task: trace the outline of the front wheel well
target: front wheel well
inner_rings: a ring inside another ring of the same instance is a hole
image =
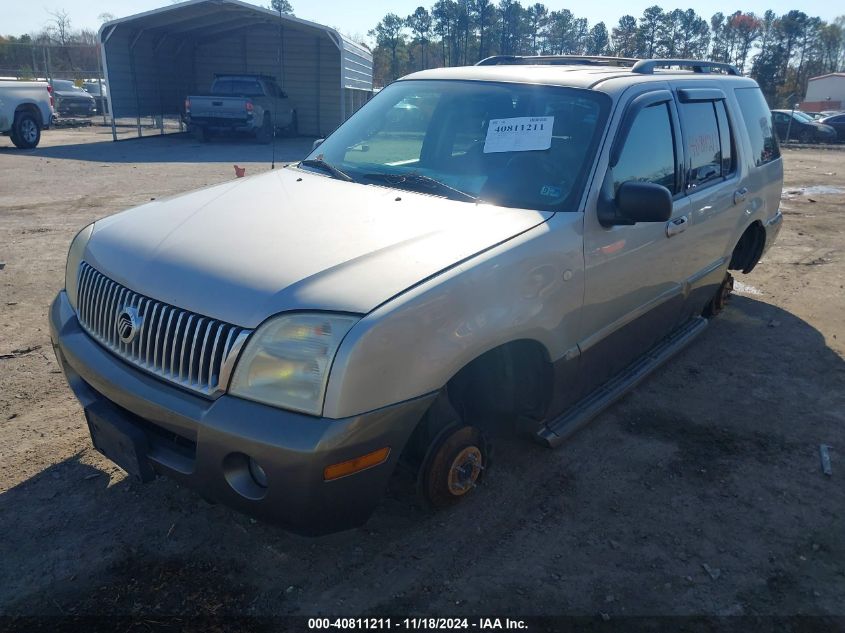
[[[523,429],[521,422],[542,419],[552,396],[553,368],[545,347],[535,340],[521,339],[501,345],[483,353],[468,363],[449,380],[412,434],[403,453],[407,462],[419,464],[431,444],[448,428],[466,425],[476,427],[487,437],[519,432]]]
[[[739,240],[732,253],[728,268],[731,270],[738,270],[745,274],[749,273],[755,268],[761,257],[765,246],[766,238],[766,232],[761,222],[755,221],[746,228]]]

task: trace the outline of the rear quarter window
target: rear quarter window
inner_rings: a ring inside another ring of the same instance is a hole
[[[738,88],[735,92],[742,116],[751,144],[753,158],[757,166],[763,165],[780,157],[780,150],[776,139],[772,122],[772,115],[759,88]]]

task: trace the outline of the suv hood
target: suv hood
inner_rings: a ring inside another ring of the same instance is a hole
[[[476,254],[544,222],[553,214],[462,202],[390,188],[344,182],[290,167],[163,200],[155,201],[96,222],[84,259],[110,278],[139,293],[191,311],[245,327],[255,327],[267,317],[286,310],[312,309],[366,313],[413,285]]]

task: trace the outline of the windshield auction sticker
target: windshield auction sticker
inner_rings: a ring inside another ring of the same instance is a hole
[[[547,150],[551,147],[552,132],[554,120],[553,115],[543,117],[521,117],[490,120],[484,147],[484,153],[516,152],[542,150]]]

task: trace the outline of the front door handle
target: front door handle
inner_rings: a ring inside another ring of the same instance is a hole
[[[666,225],[666,236],[670,238],[686,230],[689,223],[689,217],[685,215],[669,221]]]
[[[737,204],[746,200],[748,192],[748,188],[744,187],[739,189],[734,192],[734,204]]]

